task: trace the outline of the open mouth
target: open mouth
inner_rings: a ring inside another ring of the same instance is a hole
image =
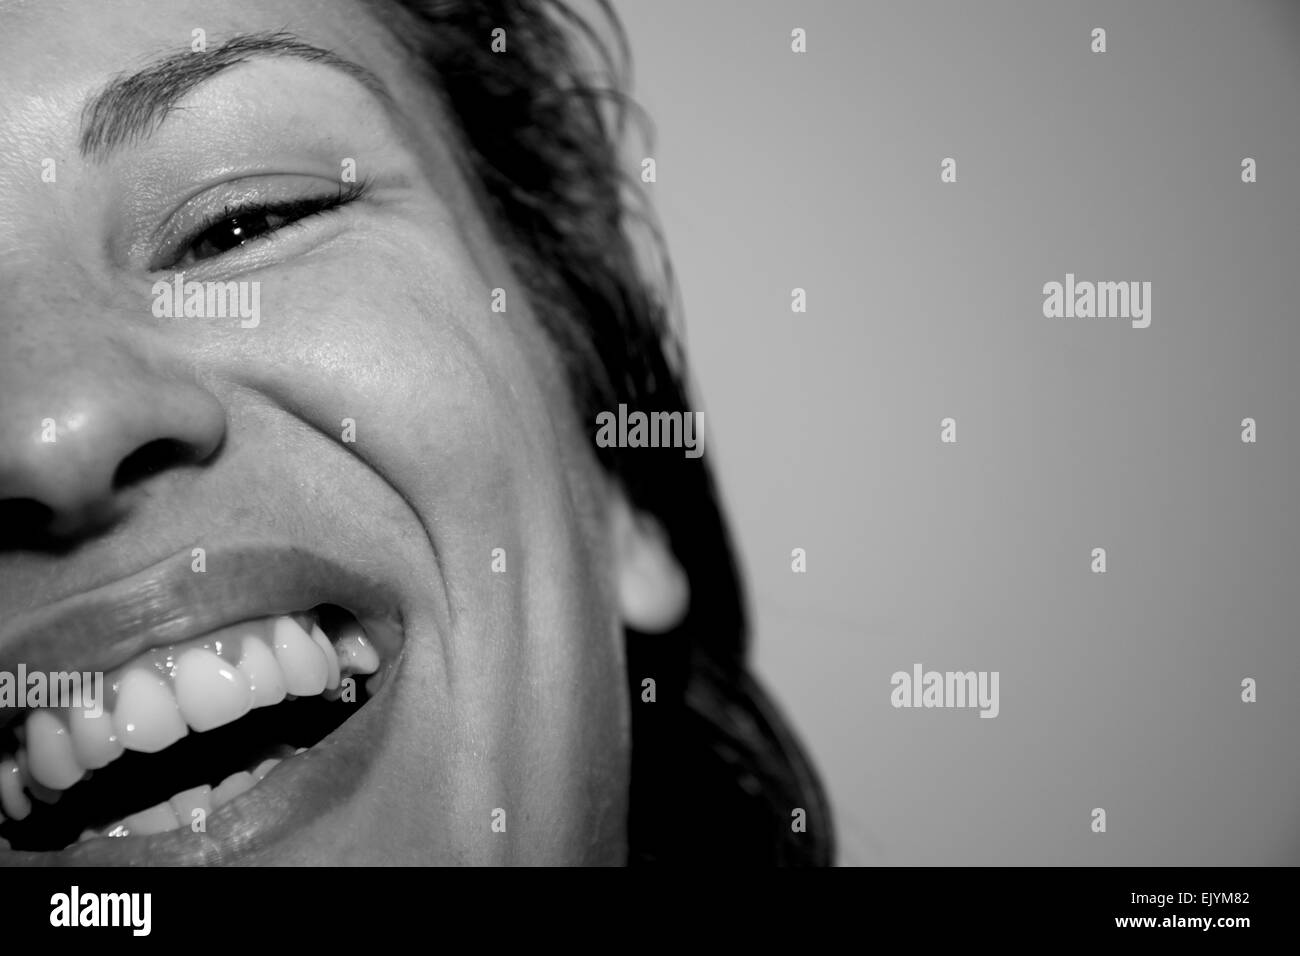
[[[37,709],[18,714],[0,733],[0,850],[49,852],[98,841],[134,841],[170,831],[208,832],[217,813],[304,759],[378,693],[393,663],[380,657],[384,644],[370,636],[352,613],[336,605],[324,604],[297,613],[252,619],[179,643],[151,648],[105,676],[102,711]]]

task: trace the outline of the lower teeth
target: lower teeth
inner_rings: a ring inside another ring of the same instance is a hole
[[[328,736],[369,700],[373,677],[350,704],[321,697],[303,698],[252,711],[238,721],[201,734],[191,734],[160,754],[127,753],[108,767],[91,772],[86,779],[63,793],[55,806],[34,802],[31,814],[25,820],[0,821],[0,848],[22,851],[55,851],[98,838],[142,837],[177,829],[203,833],[221,807],[262,781],[279,763],[301,754]],[[265,741],[284,742],[269,749]]]
[[[102,837],[119,838],[130,836],[146,836],[188,826],[200,833],[206,826],[207,817],[222,806],[253,787],[284,760],[277,758],[268,758],[257,765],[252,772],[245,771],[232,774],[215,787],[205,786],[181,792],[165,802],[131,815],[99,832],[89,829],[82,832],[79,843]],[[305,753],[308,748],[301,747],[294,752],[293,757]]]

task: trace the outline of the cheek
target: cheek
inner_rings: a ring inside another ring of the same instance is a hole
[[[249,384],[293,396],[294,410],[326,434],[339,433],[345,417],[355,422],[355,453],[380,452],[388,465],[422,469],[429,477],[489,483],[514,461],[548,456],[557,443],[555,419],[570,413],[556,387],[553,360],[527,328],[532,322],[525,311],[503,315],[491,312],[491,287],[451,236],[423,234],[412,229],[381,231],[374,228],[342,237],[262,281],[262,326],[231,359],[232,371]]]
[[[342,446],[399,493],[418,515],[436,555],[450,616],[441,654],[427,669],[456,675],[457,687],[438,686],[436,697],[457,702],[456,723],[495,728],[497,741],[520,752],[569,753],[571,763],[624,746],[626,700],[621,641],[603,513],[603,484],[586,434],[574,417],[556,358],[508,274],[490,281],[452,238],[409,230],[340,241],[264,286],[261,357],[249,353],[241,374],[327,436],[338,436],[351,421],[355,440]],[[506,288],[506,312],[492,311],[493,289]]]
[[[595,812],[618,818],[611,806],[625,786],[629,732],[626,675],[611,556],[604,524],[604,485],[585,433],[573,413],[554,354],[508,278],[489,282],[461,254],[424,247],[421,255],[392,259],[364,273],[385,283],[384,308],[372,310],[384,333],[349,329],[363,355],[338,355],[339,364],[358,363],[349,384],[379,432],[359,454],[410,501],[429,531],[452,613],[440,652],[422,672],[453,675],[430,692],[435,724],[457,728],[442,742],[458,781],[488,781],[483,790],[451,799],[456,806],[504,799],[552,818],[552,837],[576,838]],[[507,312],[491,311],[492,288],[507,288]],[[485,753],[508,760],[484,765]],[[570,821],[554,807],[573,808]]]

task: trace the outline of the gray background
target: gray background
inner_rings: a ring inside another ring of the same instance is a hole
[[[713,461],[723,481],[754,598],[759,669],[795,721],[824,774],[836,811],[845,864],[1251,864],[1300,862],[1300,650],[1300,510],[1293,499],[1300,431],[1296,281],[1300,201],[1300,4],[1280,2],[978,3],[625,0],[615,3],[632,39],[637,98],[656,120],[658,183],[651,187],[677,271]],[[1001,714],[891,708],[889,676],[917,662],[938,670],[1000,670]],[[1151,280],[1153,323],[1143,331],[1120,319],[1044,319],[1042,285],[1069,272],[1084,280]],[[957,418],[958,444],[939,443],[939,420]],[[1108,574],[1090,573],[1090,550],[1108,548]],[[790,313],[792,287],[808,289],[808,314]],[[1108,53],[1089,52],[1092,27],[1108,29]],[[1244,416],[1258,419],[1258,445],[1239,441]],[[957,159],[958,183],[939,183],[939,162]],[[1242,157],[1257,159],[1259,182],[1240,183]],[[1240,680],[1258,679],[1259,702],[1240,702]],[[791,573],[791,548],[807,548],[808,573]],[[794,26],[808,30],[808,53],[789,52]],[[1106,808],[1108,833],[1090,832],[1092,807]]]

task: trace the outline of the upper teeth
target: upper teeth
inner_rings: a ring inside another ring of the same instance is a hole
[[[151,753],[165,749],[192,730],[203,732],[231,723],[254,709],[280,703],[287,695],[310,696],[338,690],[344,677],[377,673],[380,658],[358,624],[349,621],[332,644],[319,627],[309,620],[310,632],[291,615],[246,622],[185,643],[147,652],[105,678],[106,695],[101,716],[92,717],[89,711],[37,710],[29,714],[18,738],[23,742],[16,755],[0,760],[0,821],[6,816],[21,821],[32,809],[24,789],[63,791],[77,783],[88,770],[103,768],[127,750]]]

